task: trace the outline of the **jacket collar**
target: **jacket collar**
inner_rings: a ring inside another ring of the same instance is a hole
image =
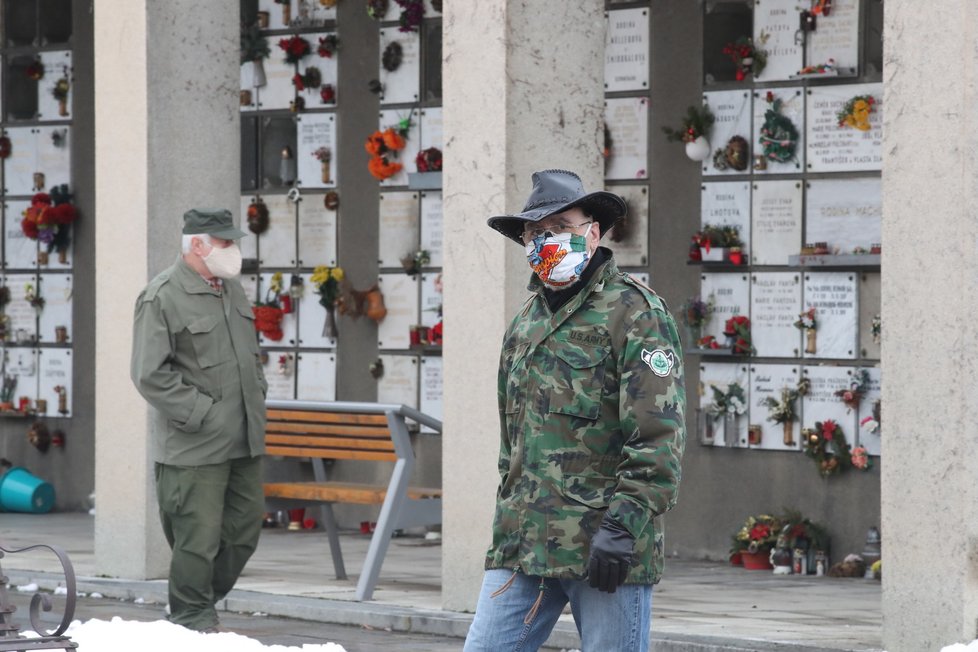
[[[178,254],[177,259],[173,267],[174,272],[173,275],[187,293],[194,294],[199,294],[208,293],[218,295],[217,291],[209,285],[199,273],[187,264],[182,255]]]

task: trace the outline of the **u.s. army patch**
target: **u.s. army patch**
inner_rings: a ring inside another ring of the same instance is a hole
[[[655,375],[661,377],[665,377],[669,375],[675,363],[675,356],[671,351],[667,352],[661,349],[656,349],[650,352],[644,348],[641,354],[641,360],[648,365]]]

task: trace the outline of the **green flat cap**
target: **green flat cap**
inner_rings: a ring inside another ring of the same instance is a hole
[[[225,209],[195,208],[184,213],[184,225],[182,233],[186,235],[208,234],[214,237],[226,240],[237,240],[247,234],[234,226],[231,212]]]

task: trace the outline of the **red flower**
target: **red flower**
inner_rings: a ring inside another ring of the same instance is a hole
[[[296,63],[302,58],[308,54],[310,47],[309,42],[297,35],[286,39],[284,38],[279,41],[278,46],[286,53],[286,61],[289,63]]]
[[[770,103],[774,102],[774,96],[773,92],[769,91],[768,91],[766,95],[766,100],[769,104]]]
[[[827,442],[833,440],[835,430],[838,425],[832,420],[827,420],[822,423],[823,437]]]
[[[295,86],[297,91],[301,91],[305,90],[305,87],[302,75],[298,74],[295,74],[292,79],[292,81]]]
[[[320,94],[322,102],[328,104],[335,102],[335,91],[334,87],[330,84],[326,84],[321,87]]]
[[[767,538],[771,535],[771,530],[770,526],[762,524],[756,524],[751,530],[749,534],[750,538],[755,541]]]

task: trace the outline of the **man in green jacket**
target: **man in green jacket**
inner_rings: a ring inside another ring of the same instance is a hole
[[[172,551],[169,581],[170,621],[198,631],[219,631],[219,624],[214,605],[230,591],[256,547],[261,528],[264,505],[261,461],[264,449],[266,383],[263,373],[251,305],[238,279],[242,256],[236,240],[247,234],[234,227],[229,210],[193,209],[184,214],[182,256],[150,282],[136,300],[131,377],[141,395],[167,420],[165,430],[155,433],[153,444],[157,493],[163,530]]]
[[[533,189],[521,214],[489,218],[489,225],[524,248],[534,274],[529,288],[533,293],[505,333],[498,377],[498,399],[501,428],[499,476],[492,544],[486,557],[486,572],[475,616],[464,648],[466,652],[504,652],[537,649],[547,638],[568,601],[586,652],[643,652],[649,649],[652,587],[660,578],[663,561],[663,536],[659,516],[675,505],[681,474],[680,462],[685,444],[685,396],[681,347],[675,323],[663,301],[650,288],[617,269],[611,251],[598,245],[599,239],[626,212],[623,199],[605,191],[586,193],[578,175],[564,170],[547,170],[533,174]]]

